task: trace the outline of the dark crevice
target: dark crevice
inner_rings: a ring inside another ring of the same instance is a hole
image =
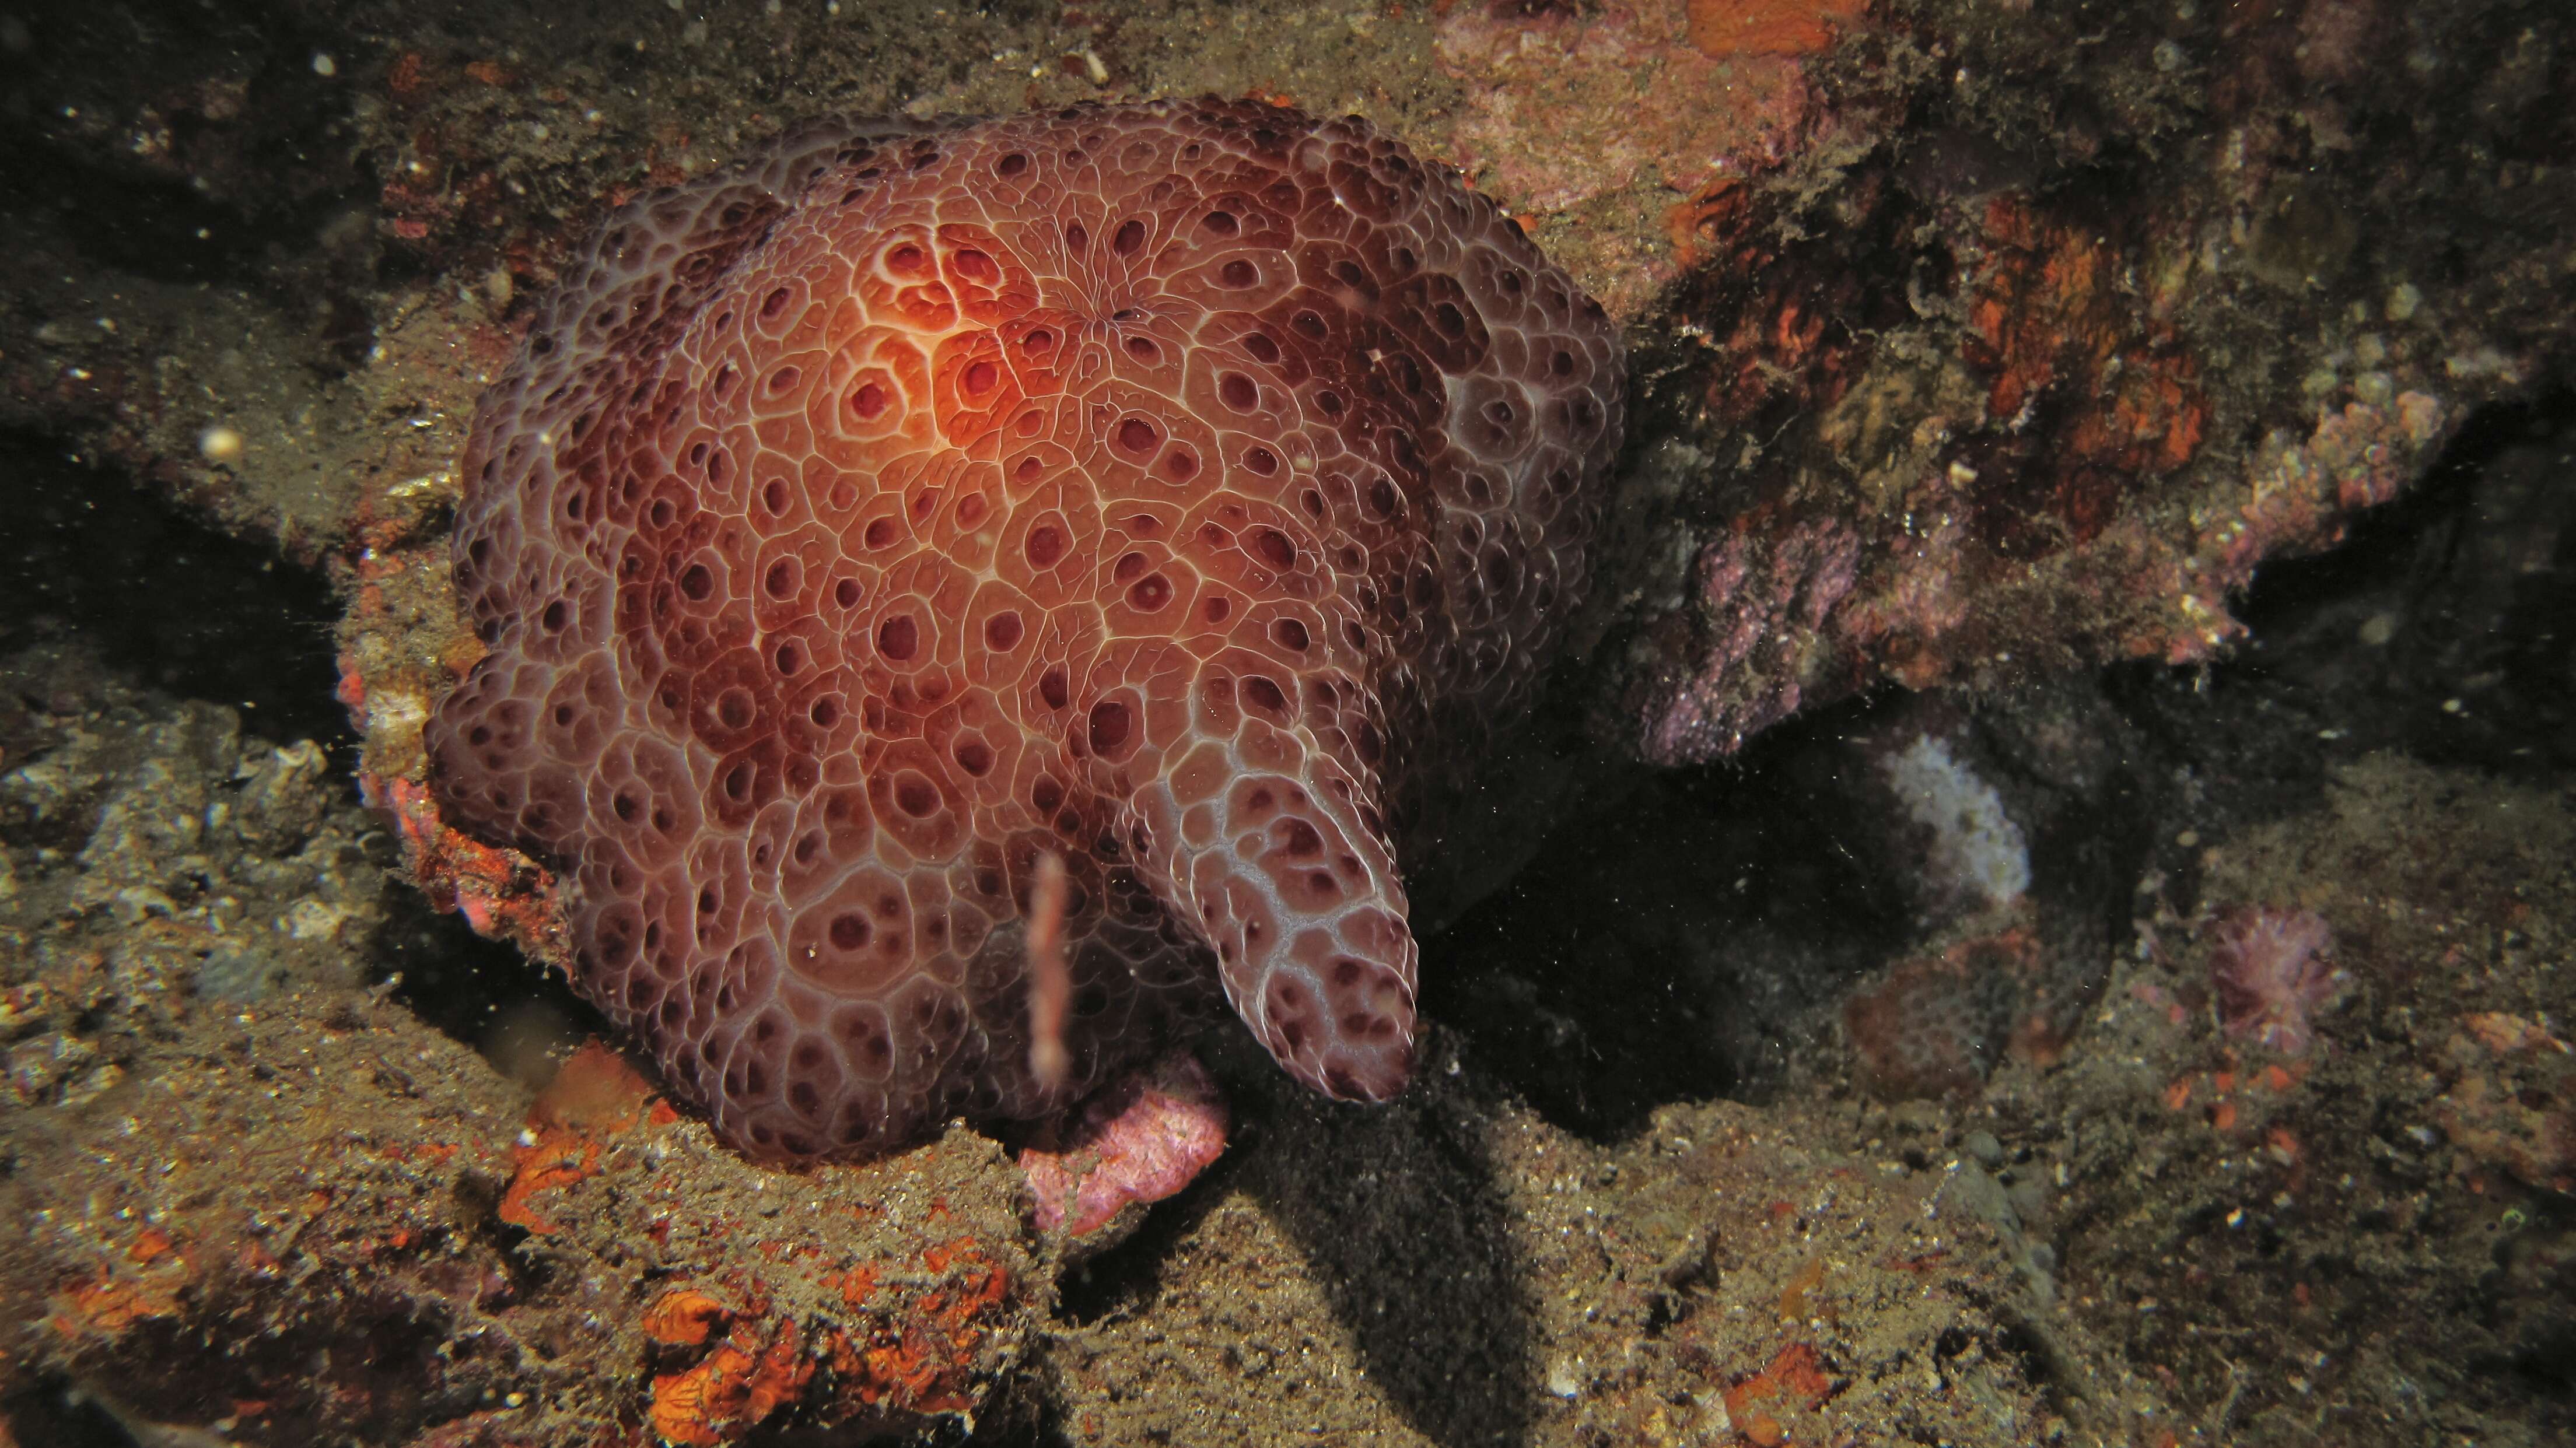
[[[204,699],[240,709],[245,729],[276,743],[312,738],[348,762],[355,742],[346,713],[335,700],[334,634],[340,610],[326,578],[280,559],[272,545],[228,536],[128,475],[71,461],[61,447],[38,435],[0,431],[0,474],[11,502],[0,510],[0,653],[14,652],[47,631],[68,630],[93,642],[109,666],[170,695]]]
[[[154,7],[159,13],[44,16],[25,29],[27,58],[36,62],[18,93],[24,108],[0,117],[0,201],[12,214],[45,218],[90,264],[168,283],[257,282],[281,257],[308,251],[329,216],[368,191],[345,148],[314,144],[335,130],[349,101],[345,86],[315,73],[311,59],[325,48],[264,7],[200,4]],[[98,83],[102,75],[118,76],[117,96],[149,98],[141,108],[121,115],[124,144],[89,146],[72,117],[122,108]]]
[[[1885,702],[1862,698],[1775,727],[1727,763],[1652,774],[1628,797],[1558,826],[1511,884],[1423,945],[1423,1013],[1464,1032],[1470,1052],[1557,1125],[1598,1141],[1614,1141],[1641,1127],[1656,1107],[1675,1101],[1761,1094],[1794,1020],[1903,942],[1910,903],[1874,865],[1876,825],[1837,809],[1835,782],[1816,773],[1837,742]],[[1755,955],[1792,957],[1809,965],[1795,979],[1747,967]]]
[[[2436,764],[2543,773],[2576,764],[2576,609],[2576,392],[2561,391],[2475,413],[2417,485],[2398,501],[2359,516],[2344,544],[2320,554],[2265,563],[2236,611],[2248,630],[2242,646],[2204,671],[2132,665],[2111,670],[2111,691],[2168,752],[2200,769],[2227,771],[2248,781],[2254,794],[2230,796],[2231,808],[2257,816],[2286,812],[2314,797],[2330,767],[2375,750],[2396,750]]]
[[[175,178],[106,171],[43,141],[20,135],[0,147],[0,192],[14,208],[50,221],[77,256],[104,268],[157,281],[188,284],[256,279],[273,245],[309,246],[320,215],[250,216]]]
[[[2388,749],[2438,763],[2546,773],[2576,759],[2576,395],[2561,392],[2477,413],[2423,481],[2398,502],[2356,518],[2349,542],[2315,556],[2267,564],[2240,609],[2249,633],[2227,657],[2203,669],[2126,664],[2001,696],[1928,702],[1984,720],[1974,735],[1992,779],[2013,793],[2031,844],[2034,895],[2049,959],[2104,959],[2129,930],[2133,883],[2149,868],[2167,871],[2177,901],[2197,894],[2197,854],[2149,837],[2177,768],[2206,784],[2199,825],[2211,838],[2312,805],[2337,766]],[[1886,691],[1789,721],[1723,764],[1649,775],[1627,796],[1557,826],[1514,882],[1423,945],[1423,1013],[1464,1033],[1470,1053],[1558,1126],[1601,1142],[1621,1140],[1664,1103],[1721,1096],[1760,1101],[1817,1016],[1857,978],[1916,947],[1904,865],[1854,780],[1856,744],[1927,702]],[[2065,765],[2049,731],[2074,727],[2105,740],[2087,789],[2071,794],[2050,780]],[[2080,1004],[2099,979],[2055,983]]]
[[[49,1373],[0,1398],[0,1411],[20,1442],[49,1444],[57,1448],[143,1448],[144,1439],[123,1421],[131,1410],[66,1377]]]
[[[530,959],[515,945],[478,936],[457,913],[435,913],[421,893],[406,888],[392,897],[392,916],[378,936],[371,953],[380,978],[400,977],[393,997],[427,1024],[458,1041],[488,1051],[497,1026],[514,1012],[540,1011],[560,1026],[548,1033],[565,1043],[591,1037],[617,1041],[623,1035],[573,992],[563,975]]]

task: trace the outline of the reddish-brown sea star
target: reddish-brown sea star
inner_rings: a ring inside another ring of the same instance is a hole
[[[1498,210],[1358,121],[1212,101],[1086,108],[943,128],[844,122],[805,127],[742,166],[626,208],[570,265],[476,420],[455,544],[456,585],[487,652],[428,728],[436,793],[451,821],[545,861],[562,875],[579,990],[643,1039],[731,1139],[767,1155],[879,1151],[952,1114],[1029,1118],[1089,1092],[1216,979],[1284,1067],[1333,1097],[1383,1100],[1403,1086],[1412,1060],[1416,955],[1388,819],[1524,708],[1575,594],[1622,416],[1623,351],[1613,326]],[[1067,1072],[1051,1085],[1029,1069],[1022,915],[1044,850],[1069,859]]]

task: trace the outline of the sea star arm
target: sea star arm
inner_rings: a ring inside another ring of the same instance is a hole
[[[1413,1057],[1417,955],[1393,851],[1349,771],[1313,750],[1286,768],[1263,768],[1245,759],[1245,739],[1200,744],[1160,786],[1180,824],[1162,880],[1167,905],[1190,919],[1218,951],[1222,983],[1235,1010],[1283,1067],[1307,1085],[1341,1100],[1383,1101],[1401,1091]]]

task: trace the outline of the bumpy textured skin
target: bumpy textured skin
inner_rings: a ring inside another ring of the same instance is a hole
[[[1523,707],[1576,592],[1622,418],[1623,351],[1613,326],[1499,211],[1358,121],[1209,100],[1061,111],[941,129],[859,121],[806,126],[742,166],[626,208],[569,268],[476,419],[454,546],[456,586],[487,654],[438,710],[428,732],[437,797],[459,827],[527,851],[562,874],[582,993],[643,1038],[729,1137],[758,1154],[804,1156],[882,1151],[950,1115],[1025,1119],[1079,1098],[1206,995],[1209,975],[1286,1069],[1333,1097],[1383,1100],[1403,1086],[1412,1056],[1416,953],[1391,834]],[[1049,1088],[1027,1070],[1022,914],[1040,849],[1069,857],[1072,1072]]]

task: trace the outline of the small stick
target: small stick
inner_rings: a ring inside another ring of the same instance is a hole
[[[1063,859],[1050,849],[1039,851],[1025,936],[1030,978],[1029,1009],[1031,1030],[1030,1067],[1040,1084],[1051,1091],[1065,1081],[1070,1061],[1063,1037],[1071,993],[1070,973],[1063,956],[1063,935],[1068,893],[1067,874]]]

